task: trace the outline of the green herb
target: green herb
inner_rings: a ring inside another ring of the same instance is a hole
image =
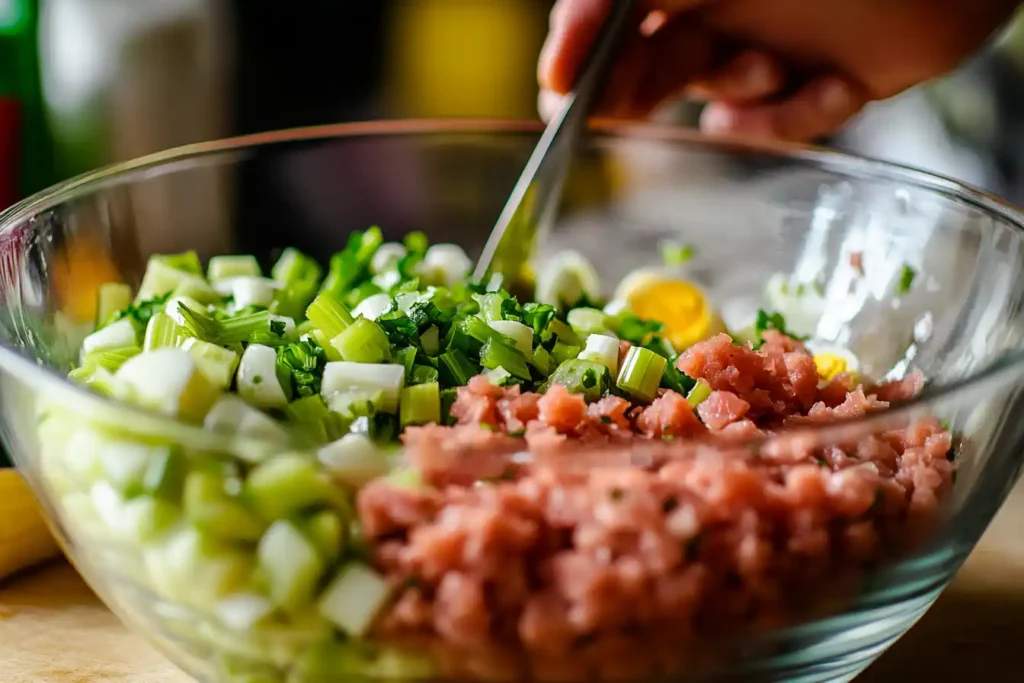
[[[900,276],[896,288],[896,296],[902,296],[908,294],[916,277],[916,271],[906,264],[904,264],[901,269]]]
[[[327,275],[322,285],[323,290],[330,291],[340,299],[356,284],[366,279],[369,274],[369,266],[377,250],[383,242],[383,236],[379,227],[374,226],[363,232],[356,231],[351,234],[345,248],[332,256]]]
[[[146,326],[153,315],[161,311],[166,305],[171,296],[171,291],[167,293],[130,305],[125,309],[115,314],[110,322],[113,322],[125,318],[131,319],[138,327],[143,328]]]
[[[327,362],[325,350],[310,338],[278,348],[277,353],[277,360],[278,366],[286,370],[292,386],[293,394],[302,397],[318,395],[320,391],[322,377],[324,368]]]
[[[755,324],[755,334],[757,341],[756,348],[764,343],[764,333],[769,330],[774,330],[786,336],[799,341],[806,340],[807,337],[800,336],[788,330],[786,326],[786,321],[783,315],[778,312],[769,313],[762,309],[758,309]]]
[[[649,320],[644,320],[632,314],[627,314],[621,321],[616,332],[618,337],[637,346],[644,346],[649,343],[654,336],[661,332],[664,326],[661,322]]]
[[[663,263],[668,266],[675,266],[684,264],[690,261],[694,257],[696,250],[692,245],[668,242],[661,245],[661,252]]]

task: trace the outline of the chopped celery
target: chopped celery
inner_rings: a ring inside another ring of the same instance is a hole
[[[95,323],[97,330],[107,324],[116,314],[125,309],[131,304],[131,289],[128,285],[120,283],[105,283],[99,287],[97,294],[97,302]]]
[[[321,614],[350,636],[358,638],[364,635],[390,598],[391,591],[386,581],[369,566],[356,562],[350,562],[343,567],[324,592],[318,604]]]
[[[616,383],[620,389],[635,398],[644,401],[650,401],[655,398],[663,375],[667,366],[667,359],[648,349],[634,346],[630,348],[622,364]]]
[[[559,365],[565,361],[577,358],[582,349],[580,346],[568,345],[558,340],[554,345],[551,351],[552,360]]]
[[[318,329],[322,331],[328,339],[333,339],[343,332],[347,327],[353,323],[354,319],[350,312],[331,291],[322,291],[313,301],[306,310],[306,316],[314,325]]]
[[[303,317],[307,307],[317,293],[323,273],[321,266],[313,259],[293,248],[287,248],[282,254],[271,270],[272,277],[281,287],[277,290],[272,311],[295,318]]]
[[[258,567],[267,580],[271,602],[288,612],[295,612],[312,602],[316,586],[325,570],[325,563],[314,544],[290,521],[278,520],[272,524],[260,540],[257,549]]]
[[[502,304],[505,299],[501,294],[495,293],[487,293],[489,294],[477,295],[473,297],[479,305],[479,315],[485,322],[490,323],[503,320],[502,311]]]
[[[202,266],[197,252],[193,250],[187,251],[175,254],[162,254],[153,256],[151,260],[157,260],[171,267],[192,275],[202,275]]]
[[[420,425],[440,422],[440,386],[435,382],[406,387],[402,391],[400,401],[400,422],[403,427],[407,425]]]
[[[231,629],[239,631],[248,631],[256,625],[271,615],[274,606],[269,600],[257,594],[246,592],[239,592],[226,596],[213,605],[212,611],[223,624]]]
[[[335,562],[342,553],[346,533],[345,522],[335,511],[325,510],[312,515],[305,523],[305,533],[328,564]]]
[[[591,361],[579,359],[569,359],[559,365],[549,377],[549,383],[563,386],[572,393],[582,394],[588,402],[596,401],[610,388],[611,378],[607,369],[604,365]]]
[[[175,448],[167,448],[159,454],[147,459],[147,463],[141,480],[142,490],[149,495],[155,498],[171,501],[176,501],[180,495],[184,486],[184,482],[188,471],[185,456]]]
[[[180,349],[165,348],[141,353],[128,360],[117,372],[116,377],[130,387],[131,394],[140,404],[167,414],[189,420],[201,421],[217,399],[220,392],[198,369],[195,363],[188,353]]]
[[[167,301],[162,312],[169,316],[178,324],[184,326],[187,322],[186,318],[181,311],[181,304],[193,311],[207,315],[209,307],[192,298],[193,297],[183,294],[177,294],[170,297]]]
[[[533,345],[533,332],[532,328],[518,322],[506,320],[497,320],[489,323],[491,328],[510,338],[514,343],[515,348],[518,350],[527,358],[531,357]]]
[[[700,378],[686,396],[687,401],[692,408],[696,408],[701,403],[710,396],[712,390],[707,381]]]
[[[338,335],[331,339],[331,345],[339,351],[345,361],[360,363],[383,363],[391,360],[391,349],[388,337],[377,324],[367,318],[359,318]]]
[[[516,383],[516,379],[508,371],[501,367],[495,369],[486,371],[484,374],[492,385],[499,386],[507,386]]]
[[[123,318],[104,327],[88,335],[82,342],[82,351],[83,355],[98,351],[112,349],[118,349],[137,346],[137,336],[135,327],[129,318]]]
[[[173,291],[172,296],[177,297],[187,297],[202,304],[213,304],[221,302],[224,297],[219,293],[204,279],[198,276],[190,276],[182,279]]]
[[[318,452],[318,459],[335,480],[350,486],[358,487],[390,471],[390,462],[385,453],[369,438],[362,434],[350,433],[338,440],[321,447]]]
[[[481,364],[488,369],[494,369],[502,367],[514,376],[523,380],[530,380],[531,374],[524,355],[515,348],[496,340],[490,340],[482,348],[480,354]]]
[[[249,474],[245,483],[245,493],[264,518],[272,520],[282,518],[309,508],[332,503],[336,496],[328,480],[314,462],[299,454],[283,454],[258,465]]]
[[[257,260],[252,255],[228,255],[213,257],[208,261],[207,277],[211,283],[235,277],[244,276],[260,277],[262,272]]]
[[[261,537],[266,527],[266,522],[253,512],[247,509],[244,503],[239,499],[230,495],[228,490],[229,482],[216,473],[199,470],[194,470],[188,474],[184,484],[183,504],[186,516],[199,530],[227,540],[256,541]]]
[[[530,362],[542,375],[547,376],[550,374],[554,366],[554,361],[551,354],[543,346],[539,346],[533,351]]]
[[[160,594],[172,600],[188,605],[206,609],[217,600],[238,590],[250,580],[252,565],[251,555],[220,540],[204,534],[191,527],[186,527],[170,534],[158,543],[144,547],[144,560],[153,588]]]
[[[179,304],[178,309],[181,318],[178,322],[184,326],[190,335],[220,345],[227,345],[232,343],[249,341],[251,336],[256,333],[267,332],[271,330],[271,314],[266,311],[262,311],[251,313],[245,313],[222,319],[215,319],[183,304]]]
[[[94,351],[85,355],[82,360],[81,369],[84,369],[87,373],[91,373],[95,368],[100,367],[109,372],[116,372],[126,361],[140,353],[142,350],[135,346],[125,347],[125,348]]]
[[[194,338],[187,338],[182,346],[183,350],[187,351],[195,362],[199,370],[217,387],[224,390],[229,389],[239,363],[239,355],[232,350]]]
[[[439,354],[440,350],[439,329],[434,325],[430,325],[423,333],[420,337],[420,342],[423,352],[430,356],[435,356]]]
[[[273,348],[258,344],[249,344],[239,362],[236,377],[236,384],[239,395],[252,405],[262,408],[284,407],[288,402],[288,398],[277,376],[277,353]]]
[[[560,342],[569,346],[578,346],[582,344],[582,340],[577,335],[570,326],[555,317],[549,322],[547,333],[548,338],[553,336]]]
[[[479,374],[480,368],[476,365],[461,351],[457,349],[452,349],[438,356],[438,372],[443,383],[449,386],[465,386],[473,376]]]
[[[322,330],[318,329],[313,329],[309,334],[319,346],[324,349],[328,362],[335,362],[344,360],[341,354],[330,342],[330,340]]]
[[[416,364],[413,367],[411,375],[407,376],[407,385],[425,384],[432,382],[437,382],[439,378],[439,374],[436,368],[429,366]]]
[[[314,441],[318,443],[324,443],[335,439],[344,432],[347,427],[347,423],[340,414],[329,409],[321,395],[317,394],[303,397],[290,403],[285,409],[285,413],[289,420],[302,427],[305,432],[311,435]]]
[[[598,334],[612,336],[610,330],[612,323],[608,316],[601,310],[592,308],[578,308],[570,310],[567,314],[567,321],[571,328],[580,338],[585,340],[590,334]]]
[[[120,511],[122,528],[130,541],[137,543],[150,543],[160,538],[171,529],[180,520],[181,512],[177,506],[165,500],[143,495],[125,501]]]
[[[192,272],[176,267],[160,257],[154,256],[149,259],[145,273],[134,301],[140,302],[173,292],[182,282],[200,274],[200,272]]]
[[[392,364],[373,364],[343,361],[327,363],[324,369],[321,388],[322,395],[328,398],[334,393],[355,391],[372,393],[381,392],[382,396],[381,402],[377,407],[379,411],[392,413],[397,412],[400,392],[404,385],[405,366]]]
[[[147,351],[163,348],[171,348],[181,345],[184,340],[189,339],[184,329],[180,326],[167,314],[160,312],[153,315],[147,325],[143,347]]]
[[[618,370],[619,340],[614,337],[596,333],[588,336],[584,350],[580,352],[578,357],[583,360],[588,360],[602,364],[614,375]]]

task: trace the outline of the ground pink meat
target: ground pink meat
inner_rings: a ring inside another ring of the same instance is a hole
[[[777,627],[815,599],[814,587],[836,586],[843,573],[882,561],[884,549],[908,544],[933,527],[953,480],[952,437],[936,419],[927,418],[896,428],[842,437],[845,442],[826,444],[799,432],[774,433],[781,425],[811,425],[861,417],[913,397],[924,385],[919,375],[879,386],[855,386],[847,375],[820,386],[813,360],[801,343],[771,332],[760,350],[735,345],[725,334],[697,344],[681,356],[677,366],[692,378],[706,380],[714,391],[694,410],[678,392],[664,390],[646,407],[612,395],[590,404],[556,384],[543,397],[493,386],[479,376],[460,389],[452,411],[457,425],[408,428],[403,437],[409,462],[423,473],[424,488],[409,490],[379,479],[359,491],[357,508],[376,566],[399,588],[395,601],[375,625],[376,635],[397,641],[428,642],[451,675],[545,679],[655,675],[683,665],[680,645],[742,630]],[[529,450],[530,462],[514,456]]]

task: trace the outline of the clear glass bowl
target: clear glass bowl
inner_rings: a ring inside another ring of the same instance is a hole
[[[541,260],[563,246],[578,249],[597,263],[606,286],[636,267],[658,262],[661,241],[682,240],[696,248],[687,275],[728,306],[756,307],[772,274],[788,273],[790,285],[818,288],[824,303],[812,322],[815,339],[851,348],[868,374],[898,379],[917,369],[931,379],[923,395],[894,410],[859,420],[789,430],[804,446],[824,448],[932,417],[944,419],[955,435],[957,474],[926,539],[848,577],[843,560],[797,593],[820,587],[831,596],[790,620],[763,620],[755,631],[713,642],[670,637],[662,649],[629,647],[596,655],[581,641],[579,651],[541,664],[515,649],[449,651],[432,678],[655,678],[804,681],[850,680],[890,645],[927,610],[976,543],[1019,475],[1024,434],[1021,412],[1024,264],[1020,213],[994,197],[921,172],[834,153],[789,146],[711,141],[672,129],[597,127],[577,159],[560,222],[538,253]],[[0,290],[3,296],[0,389],[5,443],[44,504],[55,533],[84,577],[114,611],[200,681],[299,682],[397,676],[378,649],[341,657],[322,644],[339,638],[313,614],[247,631],[234,629],[213,613],[215,594],[235,565],[197,565],[193,584],[169,592],[165,572],[199,550],[185,543],[156,555],[127,540],[122,527],[136,522],[102,485],[109,473],[84,456],[73,436],[84,423],[142,443],[170,444],[199,459],[231,459],[267,445],[209,433],[129,406],[117,406],[64,380],[97,282],[115,277],[137,284],[149,254],[196,249],[203,258],[222,253],[256,253],[265,263],[285,245],[323,256],[343,246],[348,231],[379,223],[392,239],[419,228],[436,241],[455,241],[476,255],[540,133],[533,123],[435,121],[356,124],[271,133],[177,149],[80,177],[28,199],[0,216]],[[750,455],[770,457],[764,442],[737,445]],[[918,274],[908,294],[897,291],[908,267]]]

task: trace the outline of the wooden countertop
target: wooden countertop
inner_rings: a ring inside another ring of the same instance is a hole
[[[910,680],[965,681],[977,679],[988,683],[1017,682],[1024,678],[1016,668],[1024,659],[1019,633],[1024,633],[1024,482],[1015,491],[950,588],[910,632],[858,679],[858,683],[885,683]],[[34,571],[0,588],[0,659],[5,683],[189,683],[189,679],[140,638],[127,630],[96,598],[68,564],[59,561]]]

